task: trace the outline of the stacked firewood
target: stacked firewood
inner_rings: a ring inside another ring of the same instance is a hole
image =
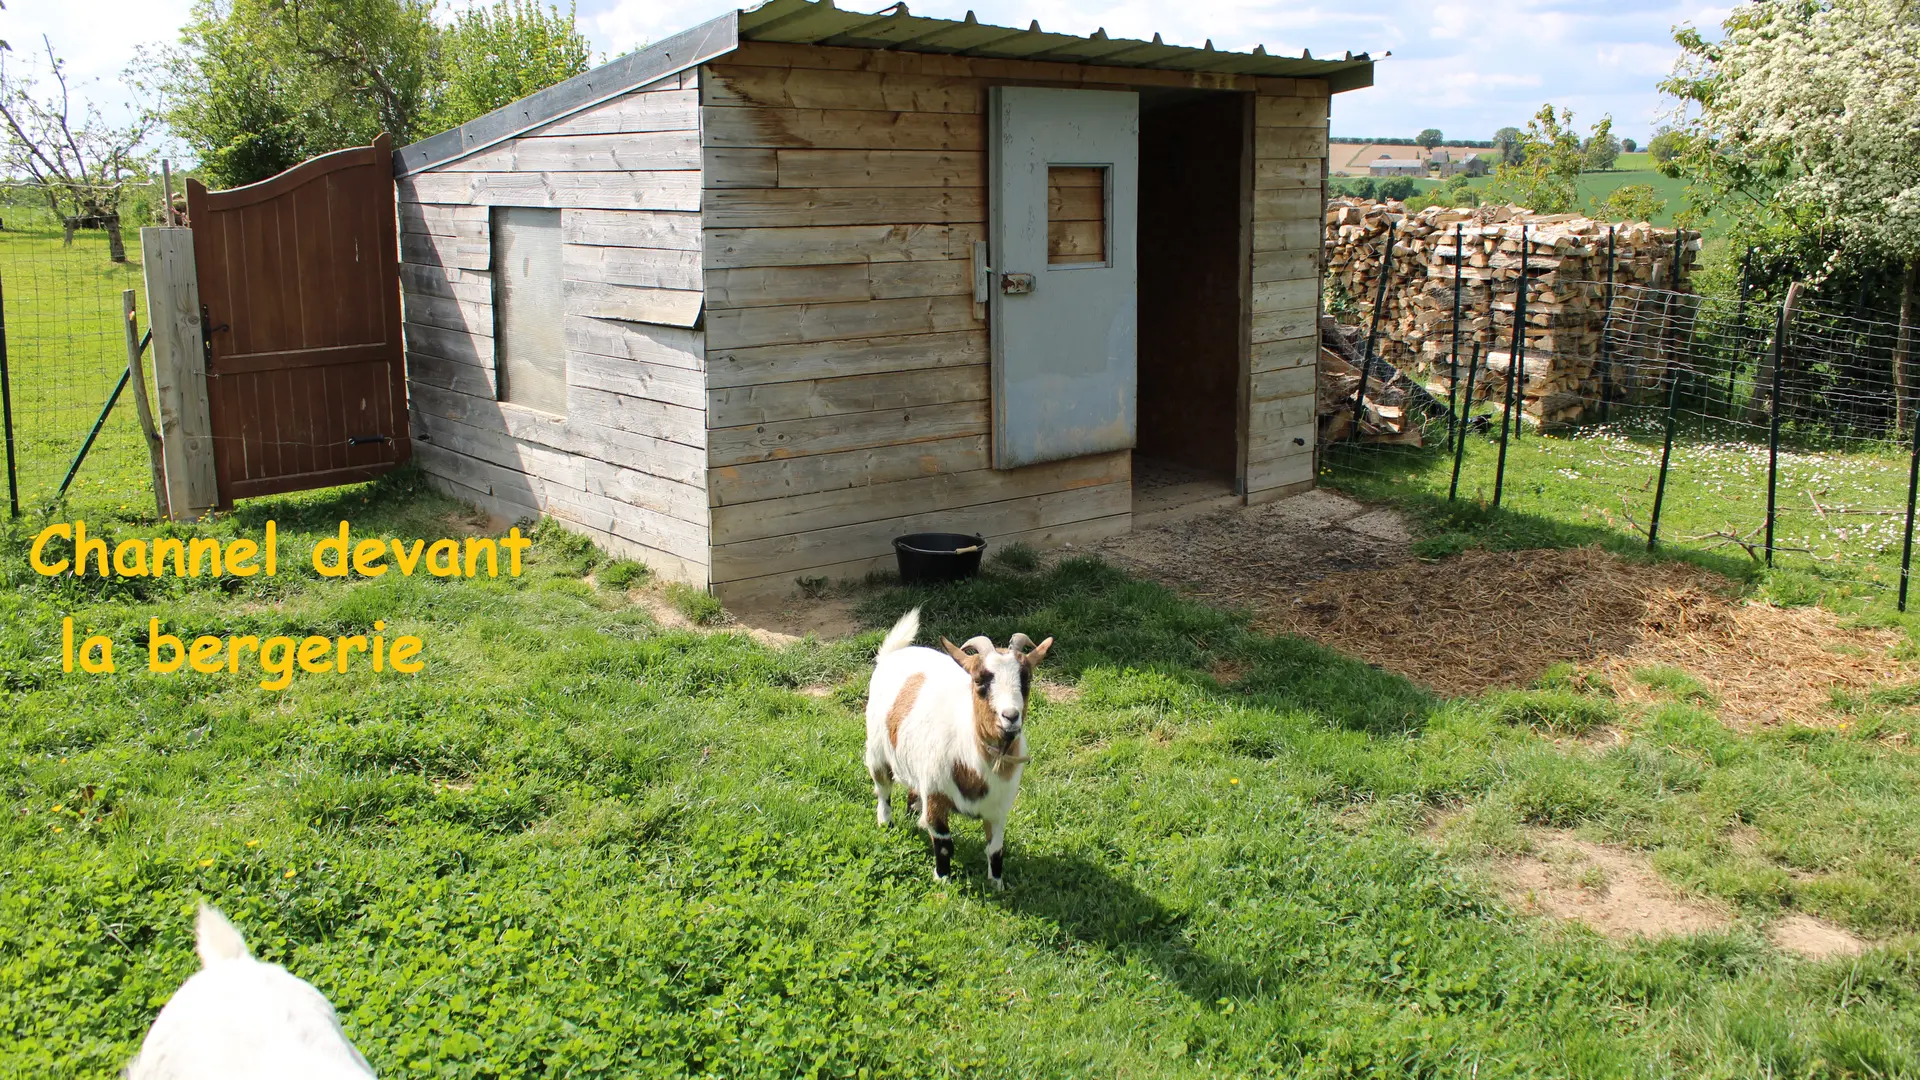
[[[1332,317],[1323,318],[1316,400],[1320,442],[1324,444],[1351,439],[1365,346],[1364,331],[1341,325]],[[1377,356],[1368,370],[1368,384],[1360,415],[1359,442],[1422,445],[1422,437],[1417,410],[1432,403],[1410,379]]]
[[[1329,201],[1325,221],[1330,306],[1348,323],[1369,329],[1385,263],[1388,226],[1394,224],[1393,250],[1375,354],[1422,381],[1431,393],[1446,396],[1452,371],[1456,264],[1460,285],[1459,379],[1464,384],[1473,343],[1480,343],[1481,366],[1474,378],[1475,399],[1500,403],[1513,352],[1513,324],[1525,235],[1527,291],[1521,418],[1541,425],[1574,421],[1600,394],[1601,331],[1606,319],[1608,240],[1612,229],[1615,326],[1651,316],[1637,307],[1660,302],[1637,288],[1687,291],[1687,274],[1701,248],[1698,232],[1657,228],[1645,223],[1608,224],[1575,214],[1543,215],[1509,205],[1468,209],[1429,208],[1409,214],[1399,202],[1375,203],[1343,197]],[[1637,370],[1633,357],[1616,357],[1612,380],[1618,396],[1639,397],[1652,388],[1657,372]]]

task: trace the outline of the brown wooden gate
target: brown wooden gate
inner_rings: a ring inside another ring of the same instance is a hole
[[[188,209],[205,329],[208,395],[219,501],[337,485],[373,478],[410,458],[401,324],[395,200],[389,136],[382,134],[372,145],[329,153],[254,185],[211,193],[196,181],[188,181]]]

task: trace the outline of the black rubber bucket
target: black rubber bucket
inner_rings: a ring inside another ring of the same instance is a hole
[[[901,581],[907,584],[917,584],[955,581],[977,576],[986,544],[982,536],[948,533],[918,533],[899,537],[893,540]]]

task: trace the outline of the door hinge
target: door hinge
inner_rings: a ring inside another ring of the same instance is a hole
[[[1002,291],[1005,295],[1024,295],[1033,293],[1036,285],[1035,275],[1028,273],[1006,273],[1001,275]]]

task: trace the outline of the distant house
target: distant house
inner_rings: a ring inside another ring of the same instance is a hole
[[[1384,157],[1369,163],[1369,175],[1375,177],[1407,176],[1424,177],[1428,174],[1427,162],[1417,159],[1398,159]]]

